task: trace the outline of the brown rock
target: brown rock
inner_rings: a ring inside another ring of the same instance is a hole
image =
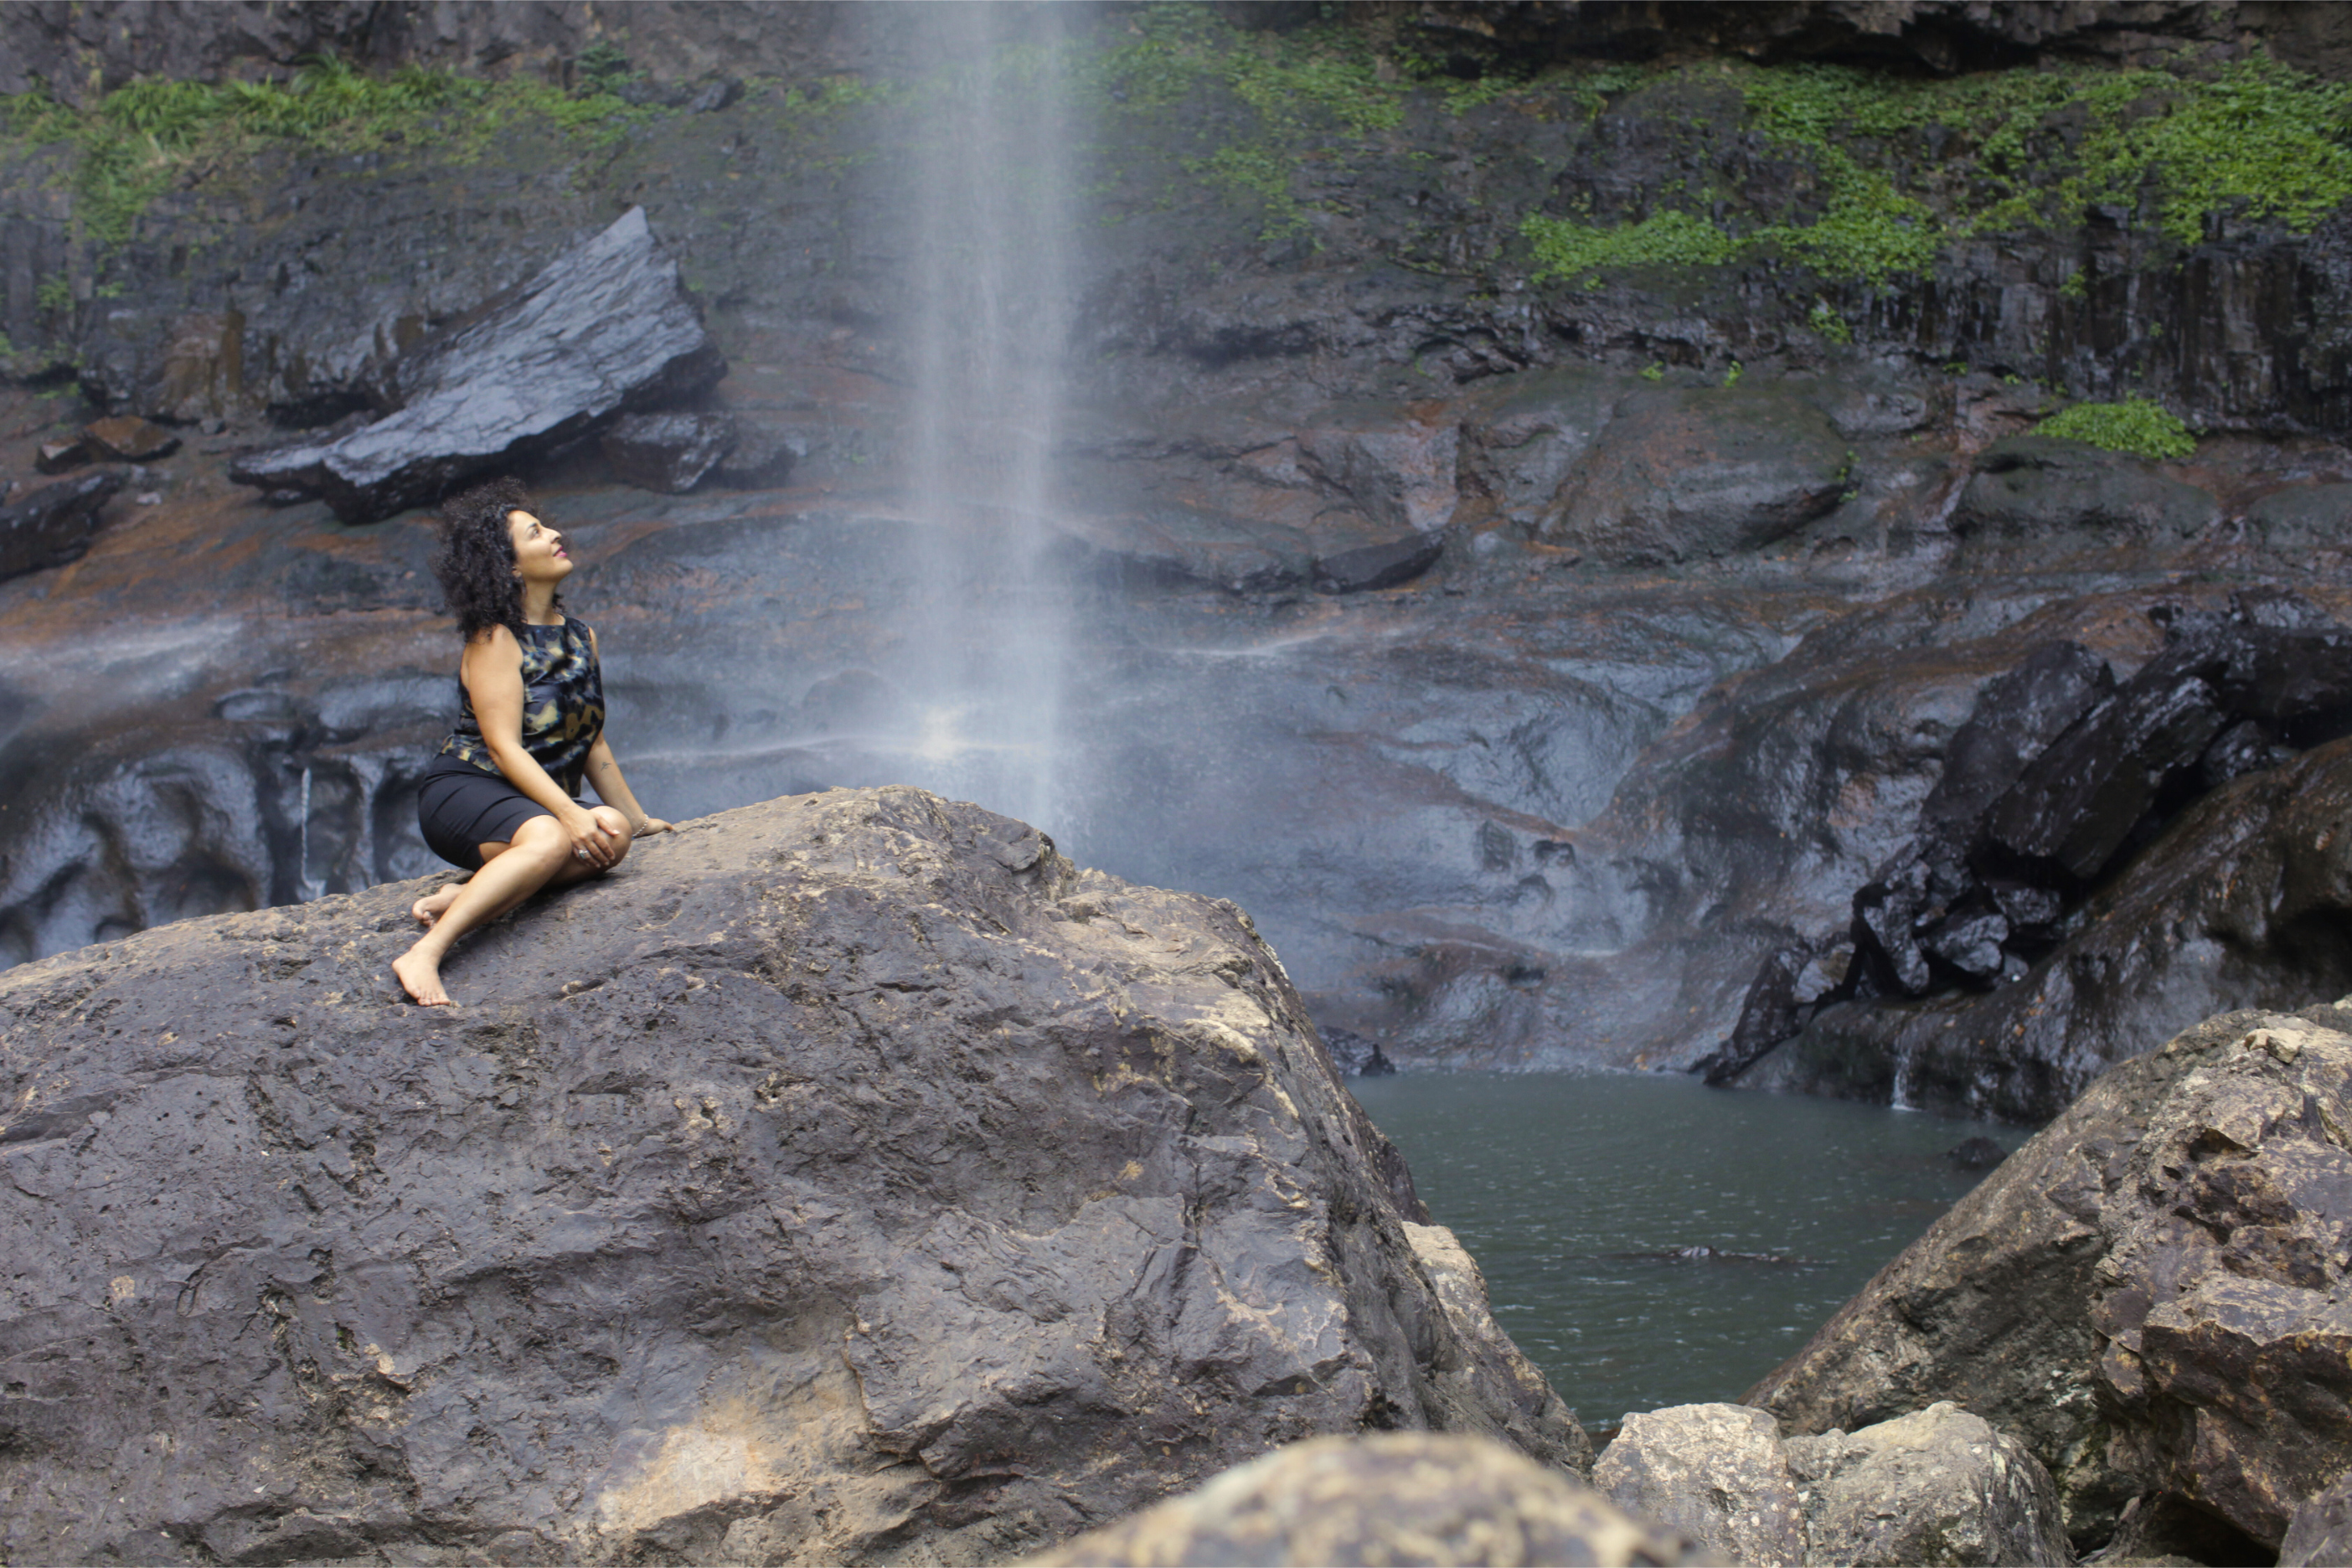
[[[130,416],[118,416],[100,420],[83,429],[83,440],[100,457],[121,462],[142,463],[168,457],[178,450],[182,442],[175,434],[146,420]]]
[[[1631,1413],[1594,1468],[1593,1483],[1615,1504],[1638,1516],[1655,1520],[1689,1539],[1701,1561],[1741,1564],[1794,1563],[1806,1557],[1804,1513],[1776,1423],[1767,1412],[1716,1403]]]
[[[1274,1568],[1437,1565],[1519,1568],[1541,1564],[1668,1564],[1686,1561],[1676,1538],[1620,1510],[1589,1488],[1490,1441],[1463,1436],[1396,1433],[1360,1437],[1324,1437],[1295,1445],[1220,1475],[1200,1489],[1028,1560],[1028,1568],[1126,1565],[1175,1568],[1246,1563]]]

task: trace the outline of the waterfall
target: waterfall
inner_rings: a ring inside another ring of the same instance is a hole
[[[910,508],[926,542],[919,591],[903,611],[904,685],[913,706],[908,763],[915,781],[1066,835],[1061,723],[1069,616],[1050,568],[1055,449],[1062,415],[1071,310],[1070,121],[1057,8],[972,5],[922,7],[908,218],[914,327],[909,350],[915,393],[908,438]]]

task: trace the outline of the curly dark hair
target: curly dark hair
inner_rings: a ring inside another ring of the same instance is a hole
[[[441,508],[441,542],[431,565],[467,642],[501,625],[520,639],[523,626],[521,584],[515,572],[517,562],[508,519],[516,510],[530,510],[532,504],[521,481],[504,476],[467,489],[445,501]]]

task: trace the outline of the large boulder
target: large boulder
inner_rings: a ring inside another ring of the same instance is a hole
[[[1636,395],[1621,406],[1540,524],[1543,539],[1580,548],[1601,562],[1633,564],[1709,559],[1761,548],[1832,510],[1853,479],[1854,453],[1827,417],[1791,387],[1773,386],[1681,389]]]
[[[619,875],[528,907],[460,947],[446,973],[461,1006],[420,1012],[396,997],[384,965],[408,941],[417,883],[163,927],[0,974],[0,1255],[9,1259],[0,1332],[0,1550],[11,1560],[308,1560],[464,1548],[504,1561],[1000,1561],[1129,1511],[1286,1441],[1377,1426],[1515,1436],[1546,1466],[1572,1468],[1588,1451],[1566,1413],[1530,1399],[1531,1372],[1490,1373],[1507,1342],[1467,1339],[1405,1227],[1392,1153],[1339,1084],[1276,959],[1233,905],[1077,870],[1022,824],[903,788],[789,798],[700,820],[639,845]]]
[[[0,510],[0,580],[68,563],[85,555],[100,523],[101,508],[122,488],[126,474],[120,468],[107,468],[41,487]]]
[[[468,325],[424,342],[394,360],[377,381],[378,398],[392,413],[323,445],[301,444],[249,456],[231,468],[231,478],[272,492],[292,490],[320,496],[347,522],[373,521],[410,506],[429,503],[468,477],[527,460],[593,434],[616,416],[693,393],[722,375],[724,363],[640,208],[633,208],[604,231],[562,257]]]
[[[1771,1415],[1730,1405],[1688,1405],[1631,1415],[1595,1468],[1594,1482],[1611,1500],[1638,1516],[1655,1519],[1692,1541],[1701,1562],[1743,1564],[2066,1564],[2073,1561],[2050,1476],[2019,1442],[1948,1402],[1850,1434],[1839,1431],[1783,1439]]]
[[[2074,1545],[2097,1546],[2132,1511],[2194,1513],[2244,1553],[2276,1552],[2299,1506],[2352,1468],[2352,1265],[2341,1240],[2352,1219],[2352,1159],[2341,1133],[2352,1112],[2352,1010],[2338,1005],[2300,1015],[2238,1013],[2210,1020],[2101,1077],[2079,1100],[1952,1209],[1746,1398],[1801,1433],[1849,1430],[1954,1400],[2022,1442],[2054,1475]]]
[[[1633,1565],[1717,1561],[1708,1555],[1687,1560],[1675,1536],[1615,1508],[1591,1489],[1489,1441],[1462,1436],[1397,1433],[1358,1437],[1325,1437],[1300,1443],[1230,1471],[1195,1490],[1028,1560],[1025,1568],[1217,1568],[1240,1563],[1278,1568],[1530,1568],[1549,1564]]]

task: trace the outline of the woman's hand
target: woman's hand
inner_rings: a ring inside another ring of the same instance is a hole
[[[570,842],[573,858],[600,869],[606,869],[618,861],[623,847],[619,835],[589,811],[574,806],[558,818]]]
[[[672,825],[666,820],[647,816],[640,820],[632,830],[634,837],[640,837],[668,831]]]

